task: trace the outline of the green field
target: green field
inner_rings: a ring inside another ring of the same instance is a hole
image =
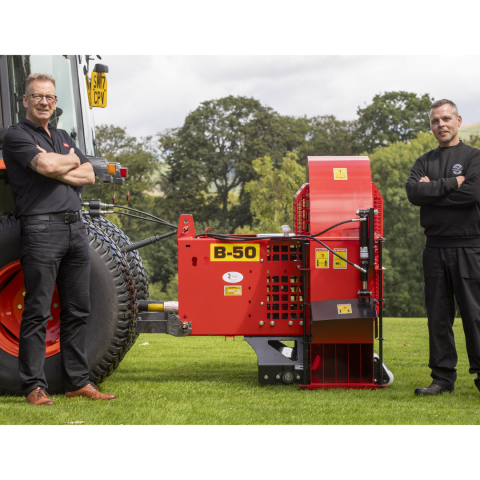
[[[469,139],[472,134],[480,135],[480,122],[476,122],[476,123],[465,125],[459,128],[459,134],[460,138],[467,140]]]
[[[31,407],[20,397],[0,397],[0,424],[105,424],[109,425],[128,424],[191,425],[228,424],[289,424],[293,425],[346,424],[370,425],[375,424],[480,424],[480,392],[474,387],[473,376],[469,374],[461,321],[457,319],[454,327],[459,354],[458,377],[455,393],[432,397],[417,397],[412,393],[416,387],[429,385],[427,319],[409,319],[391,318],[385,320],[385,362],[396,378],[392,386],[379,390],[326,390],[306,391],[294,386],[262,386],[257,383],[256,354],[242,338],[206,337],[176,338],[165,335],[141,335],[114,375],[101,385],[101,391],[115,393],[120,399],[115,402],[95,402],[84,398],[68,399],[63,396],[52,396],[57,405],[53,407]]]

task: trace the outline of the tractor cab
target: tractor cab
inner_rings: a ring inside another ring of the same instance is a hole
[[[2,154],[3,139],[8,127],[18,122],[26,113],[23,104],[26,80],[30,73],[48,73],[56,79],[56,89],[58,100],[57,107],[50,121],[55,126],[68,132],[78,147],[90,160],[97,176],[100,181],[121,184],[125,181],[120,174],[119,167],[115,164],[109,166],[107,161],[100,157],[95,140],[95,128],[91,107],[105,107],[107,97],[106,80],[107,66],[97,63],[92,67],[92,56],[62,55],[0,55],[0,212],[11,211],[15,207]]]

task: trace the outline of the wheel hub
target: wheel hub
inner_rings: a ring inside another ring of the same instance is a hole
[[[24,308],[25,290],[23,271],[19,261],[15,261],[0,269],[0,348],[9,354],[18,357],[19,346],[20,328]],[[59,339],[60,331],[60,308],[57,288],[56,285],[52,300],[51,315],[47,325],[46,340],[46,359],[60,352],[60,343]]]

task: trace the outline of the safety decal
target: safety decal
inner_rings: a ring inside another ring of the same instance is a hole
[[[455,164],[452,169],[454,175],[460,175],[462,172],[463,166],[459,164]]]
[[[210,261],[247,261],[260,262],[260,244],[252,244],[248,243],[246,244],[230,243],[224,244],[212,243],[210,246]]]
[[[334,256],[334,263],[333,268],[336,269],[347,269],[347,261],[343,260],[335,255]],[[334,251],[339,255],[344,258],[347,259],[347,249],[343,249],[335,248]]]
[[[335,168],[333,169],[334,173],[334,180],[346,180],[348,179],[347,174],[347,169],[345,168]]]
[[[237,272],[227,272],[222,277],[225,282],[232,283],[237,283],[243,280],[243,276],[241,273]]]
[[[224,296],[241,296],[242,294],[242,286],[234,286],[228,285],[230,286],[224,286]]]
[[[315,248],[315,260],[316,268],[329,268],[329,251],[326,249],[321,248],[317,248],[316,250]]]
[[[337,304],[337,308],[338,314],[351,314],[352,312],[351,304]]]

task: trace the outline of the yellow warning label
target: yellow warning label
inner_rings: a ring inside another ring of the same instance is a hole
[[[242,286],[224,286],[224,296],[241,296],[242,294]]]
[[[351,304],[338,304],[337,307],[338,314],[351,314],[352,312]]]
[[[345,168],[334,168],[334,180],[346,180],[348,179],[347,174],[347,169]]]
[[[343,260],[335,255],[334,256],[334,263],[333,268],[336,269],[346,269],[347,267],[347,261]],[[337,248],[333,250],[339,255],[344,258],[347,259],[347,249],[337,249]]]
[[[316,249],[315,251],[316,263],[316,268],[329,268],[329,251],[326,249]]]

